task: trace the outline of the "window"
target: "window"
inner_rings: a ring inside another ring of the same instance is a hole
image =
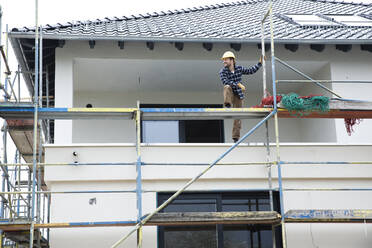
[[[365,18],[361,16],[349,15],[327,15],[325,16],[329,17],[338,22],[340,22],[348,26],[367,26],[371,27],[372,25],[372,20]]]
[[[290,18],[296,23],[302,26],[328,26],[333,25],[331,26],[337,25],[341,25],[334,22],[329,21],[323,18],[316,15],[306,15],[290,14],[285,15]]]
[[[149,143],[224,143],[224,127],[223,120],[175,120],[173,121],[142,121],[142,142]],[[140,108],[221,108],[223,105],[195,105],[189,104],[185,105],[179,104],[141,104]]]
[[[304,26],[345,26],[343,25],[350,26],[357,26],[361,27],[365,26],[369,27],[372,26],[372,20],[361,16],[353,15],[338,15],[328,14],[324,15],[310,14],[287,14],[285,15],[279,15],[284,19],[291,21],[299,25]]]
[[[179,122],[177,121],[143,121],[142,124],[142,141],[146,143],[178,143],[179,141]]]
[[[201,226],[168,226],[158,227],[158,248],[192,248],[196,247],[209,248],[247,248],[255,247],[266,248],[273,247],[272,230],[270,225],[222,225]],[[249,211],[270,211],[269,195],[268,192],[224,192],[222,193],[185,193],[176,198],[170,205],[163,209],[163,212],[194,212]],[[275,228],[276,247],[281,248],[281,232],[279,227]],[[168,199],[172,195],[165,193],[158,193],[158,206]],[[274,210],[279,211],[278,193],[274,191]]]

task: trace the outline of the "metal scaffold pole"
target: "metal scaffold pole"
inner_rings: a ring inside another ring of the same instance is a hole
[[[34,238],[35,211],[35,201],[36,181],[37,159],[37,147],[38,117],[38,84],[39,70],[38,66],[39,60],[38,62],[39,56],[39,41],[38,12],[38,0],[35,0],[35,60],[34,95],[34,121],[33,126],[34,124],[33,135],[33,158],[32,181],[32,191],[31,202],[32,200],[31,209],[31,222],[30,233],[29,248],[33,248]]]
[[[278,171],[279,196],[280,200],[280,209],[282,219],[281,223],[282,231],[282,242],[283,248],[287,248],[286,241],[286,233],[284,213],[283,198],[283,191],[282,182],[281,169],[280,154],[279,131],[278,118],[277,107],[277,103],[276,80],[275,60],[274,41],[273,18],[273,13],[272,0],[270,0],[269,14],[270,26],[270,31],[271,53],[272,75],[273,98],[274,107],[275,113],[274,118],[275,132],[276,152],[276,156]]]
[[[270,210],[273,211],[274,211],[273,199],[272,180],[272,164],[267,164],[268,176],[269,197],[270,203]],[[267,157],[266,159],[268,163],[270,160],[270,153],[269,128],[268,121],[265,122],[266,136],[266,140],[265,145],[266,143],[266,149]],[[276,247],[275,226],[272,226],[272,232],[273,248],[277,248]]]
[[[2,38],[1,40],[2,34],[2,8],[0,4],[0,45],[2,45]],[[1,202],[0,217],[3,218],[4,218],[5,205],[4,198],[2,198]],[[6,120],[3,120],[4,125],[3,126],[4,130],[3,137],[3,145],[4,153],[5,155],[5,130]],[[2,178],[2,191],[6,190],[5,189],[5,174],[3,171]],[[3,239],[3,231],[0,231],[0,247],[3,247],[4,240]],[[1,57],[0,60],[0,82],[1,80],[1,71],[2,73],[1,66]],[[4,155],[4,158],[3,159],[6,157]]]
[[[266,74],[266,62],[265,55],[266,57],[265,44],[265,32],[264,25],[267,14],[266,14],[262,20],[261,23],[261,52],[262,60],[263,92],[263,98],[267,97],[268,96]],[[270,203],[270,211],[274,211],[273,201],[272,182],[272,174],[271,172],[272,166],[271,162],[270,164],[267,164],[268,174],[269,197]],[[266,139],[265,143],[266,147],[266,161],[269,162],[271,161],[270,154],[270,147],[269,130],[269,126],[268,119],[265,123],[266,135]],[[272,232],[273,248],[277,248],[276,247],[275,226],[272,226]],[[269,4],[269,8],[271,8],[271,1]]]
[[[43,98],[42,88],[43,86],[43,63],[42,59],[43,53],[43,48],[42,27],[40,24],[40,29],[39,56],[39,92],[38,103],[40,108],[42,108]],[[38,159],[38,163],[42,163],[42,134],[41,130],[42,124],[42,120],[38,120]],[[37,223],[41,223],[41,196],[39,193],[37,196]],[[40,165],[37,169],[37,190],[40,191],[42,190],[41,180],[42,178],[42,168]],[[37,243],[40,247],[40,236],[38,233],[37,238]]]
[[[138,100],[137,104],[136,119],[136,151],[137,155],[136,170],[136,185],[137,207],[137,221],[140,222],[142,217],[142,181],[141,166],[142,166],[141,159],[141,117],[140,104]],[[142,243],[143,231],[141,226],[137,231],[137,247],[140,248],[142,247]]]

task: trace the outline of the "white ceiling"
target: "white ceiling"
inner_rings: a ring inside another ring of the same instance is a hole
[[[75,59],[74,68],[74,91],[135,91],[139,90],[144,91],[165,91],[169,92],[176,91],[217,91],[221,89],[221,83],[218,73],[222,66],[221,61],[203,60],[198,60],[194,61],[186,60],[152,60],[144,59],[140,60],[124,59]],[[327,62],[289,61],[289,63],[307,74],[313,75],[324,66]],[[262,69],[254,75],[243,76],[243,82],[248,85],[250,91],[262,91]],[[277,79],[304,79],[288,69],[276,63]],[[294,90],[299,84],[293,85],[281,84],[278,89],[284,91],[289,89]],[[267,66],[268,85],[271,85],[271,65],[269,62]],[[239,61],[239,65],[248,66],[253,65],[255,61]]]

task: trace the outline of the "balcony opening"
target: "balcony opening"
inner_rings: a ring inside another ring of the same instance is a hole
[[[141,141],[145,143],[224,143],[224,124],[223,120],[169,120],[165,121],[142,121],[142,128]],[[215,104],[141,104],[140,108],[221,108],[223,105]]]

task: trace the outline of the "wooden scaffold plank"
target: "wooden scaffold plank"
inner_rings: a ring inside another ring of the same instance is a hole
[[[295,223],[311,222],[316,223],[352,223],[372,223],[372,210],[353,210],[347,209],[349,210],[289,210],[285,215],[285,221]]]

